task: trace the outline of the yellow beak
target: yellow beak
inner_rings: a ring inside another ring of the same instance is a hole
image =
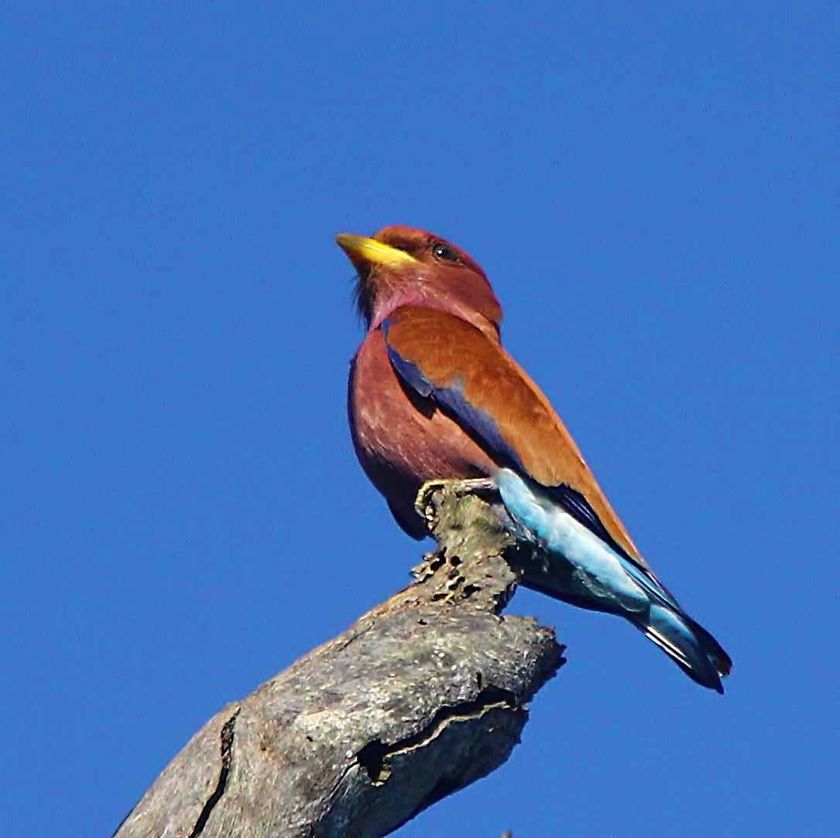
[[[406,252],[371,238],[343,232],[336,237],[337,242],[347,254],[354,263],[361,262],[368,265],[396,266],[416,263],[419,261]]]

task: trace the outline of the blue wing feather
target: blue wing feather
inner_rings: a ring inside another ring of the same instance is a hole
[[[423,397],[432,399],[458,420],[459,424],[472,436],[480,441],[502,463],[514,465],[519,471],[523,470],[521,462],[513,448],[508,444],[491,415],[470,403],[463,391],[462,383],[457,378],[449,387],[437,387],[425,377],[419,365],[402,357],[399,352],[388,340],[388,321],[384,321],[383,327],[388,355],[392,365],[402,380]]]
[[[418,366],[412,362],[405,359],[387,342],[387,331],[385,328],[386,343],[389,359],[392,365],[402,379],[419,394],[424,397],[430,397],[433,393],[434,389],[431,383],[424,377],[422,372]]]

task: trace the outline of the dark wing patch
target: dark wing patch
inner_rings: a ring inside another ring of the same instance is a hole
[[[423,397],[432,399],[452,417],[500,463],[513,465],[519,470],[523,470],[518,456],[505,439],[492,416],[471,403],[465,395],[461,382],[456,379],[451,386],[441,387],[435,385],[425,377],[420,365],[404,358],[388,340],[388,325],[386,320],[383,330],[385,336],[388,355],[392,365],[402,380]]]
[[[518,472],[523,470],[520,459],[512,447],[508,444],[491,415],[473,405],[466,397],[460,385],[456,382],[455,386],[443,388],[434,388],[431,396],[451,414],[468,433],[479,441],[493,456],[496,461],[502,464],[514,466]]]
[[[418,365],[403,358],[399,353],[388,341],[387,329],[383,329],[386,341],[387,352],[392,365],[400,377],[413,389],[424,398],[432,395],[434,389],[432,384],[426,379]]]
[[[646,583],[642,583],[642,579],[636,579],[646,587],[652,582],[660,592],[658,596],[664,595],[664,600],[672,605],[677,605],[676,601],[672,594],[665,588],[646,566],[642,565],[621,546],[611,535],[583,495],[576,490],[566,485],[544,487],[529,480],[538,490],[547,494],[551,499],[608,545],[622,558],[628,562],[644,576]]]

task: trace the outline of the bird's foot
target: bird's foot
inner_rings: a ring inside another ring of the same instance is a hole
[[[447,491],[458,497],[470,494],[497,494],[498,490],[495,481],[490,478],[476,478],[472,479],[442,479],[430,480],[423,484],[418,492],[415,502],[415,509],[422,518],[428,519],[433,494],[437,491]]]

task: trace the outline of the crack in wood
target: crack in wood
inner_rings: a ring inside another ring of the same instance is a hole
[[[440,708],[435,714],[430,723],[417,733],[390,744],[383,743],[380,739],[374,739],[362,748],[357,755],[357,762],[363,768],[374,785],[383,785],[391,775],[390,765],[394,757],[425,747],[440,736],[445,729],[454,723],[479,720],[492,710],[520,711],[524,712],[524,708],[518,703],[514,694],[509,691],[494,687],[489,687],[479,692],[475,699]]]
[[[232,761],[232,752],[235,730],[235,723],[240,711],[238,708],[234,713],[224,724],[220,733],[220,745],[221,765],[216,787],[205,803],[199,816],[190,834],[190,838],[197,838],[203,831],[214,808],[222,798],[226,789]]]

